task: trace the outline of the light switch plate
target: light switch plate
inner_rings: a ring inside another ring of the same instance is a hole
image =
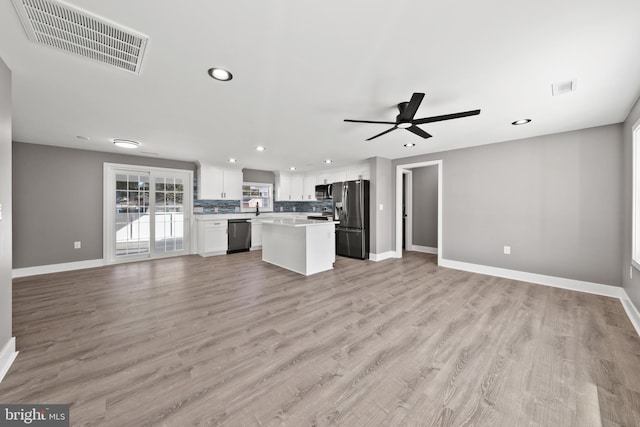
[[[511,254],[511,247],[509,246],[504,246],[504,254],[509,255]]]

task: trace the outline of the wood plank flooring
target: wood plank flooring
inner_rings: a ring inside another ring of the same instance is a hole
[[[338,258],[334,270],[307,277],[261,262],[260,251],[208,258],[190,256],[39,276],[14,280],[14,333],[20,354],[0,386],[0,403],[70,403],[72,426],[325,426],[617,426],[640,426],[640,341],[618,300],[438,267],[432,255],[408,252],[404,258],[375,262]]]

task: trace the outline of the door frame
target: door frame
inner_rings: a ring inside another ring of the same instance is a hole
[[[404,229],[405,250],[412,250],[413,242],[412,244],[413,216],[413,177],[412,170],[403,170],[402,175],[404,179],[402,195],[404,202],[406,215],[406,221]]]
[[[115,234],[115,226],[111,212],[115,211],[115,204],[113,195],[114,183],[110,182],[114,172],[118,170],[148,173],[153,173],[184,174],[188,176],[188,182],[185,183],[184,218],[184,254],[193,254],[193,249],[192,238],[194,229],[193,206],[193,171],[185,169],[166,168],[114,163],[109,163],[105,162],[103,165],[103,258],[106,265],[130,262],[174,256],[173,254],[165,255],[155,255],[152,242],[150,242],[150,247],[149,256],[117,259],[112,251],[115,246],[114,236]],[[150,221],[152,229],[151,232],[153,236],[154,221]],[[155,201],[150,199],[150,206]],[[152,185],[152,179],[148,185]]]
[[[396,165],[396,201],[395,242],[395,258],[402,258],[402,207],[403,189],[402,178],[404,173],[410,173],[411,169],[428,166],[437,166],[438,174],[438,222],[437,227],[438,243],[437,264],[441,266],[444,251],[442,207],[443,193],[443,160],[431,160],[422,162]]]

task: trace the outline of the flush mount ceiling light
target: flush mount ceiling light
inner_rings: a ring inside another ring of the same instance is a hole
[[[510,123],[515,126],[527,124],[531,122],[531,119],[520,119]]]
[[[122,139],[113,139],[113,144],[121,148],[125,148],[132,149],[137,148],[140,144],[137,142],[132,140]]]
[[[220,81],[228,81],[232,79],[233,78],[232,74],[228,71],[224,69],[220,68],[214,68],[216,67],[208,69],[208,74],[213,78]]]
[[[331,164],[332,162],[332,160],[331,159],[327,159],[323,162],[326,164]]]
[[[237,159],[233,158],[229,158],[228,161],[230,163],[236,163],[237,161]]]
[[[76,137],[76,138],[84,141],[88,141],[91,139],[88,137],[79,135],[77,136]]]
[[[403,145],[406,147],[413,147],[417,144],[411,143],[408,143]]]
[[[266,147],[262,146],[257,146],[256,148],[256,152],[257,151],[261,152],[266,150]]]
[[[297,168],[293,166],[288,169],[291,171],[295,171],[296,169]]]

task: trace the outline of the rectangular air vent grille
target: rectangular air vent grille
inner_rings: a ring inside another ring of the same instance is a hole
[[[148,37],[111,22],[103,18],[60,1],[52,0],[13,0],[14,4],[29,38],[33,41],[69,52],[125,70],[139,74],[142,60],[148,39]]]

